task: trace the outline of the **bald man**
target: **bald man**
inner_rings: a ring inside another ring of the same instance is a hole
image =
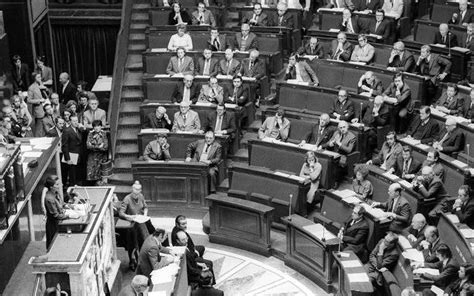
[[[427,226],[427,222],[425,217],[420,213],[418,213],[413,216],[412,221],[410,226],[403,231],[403,235],[408,239],[411,244],[413,248],[417,248],[420,242],[424,240],[425,239],[424,232]]]
[[[396,183],[392,183],[389,187],[388,191],[389,197],[388,201],[383,203],[377,202],[372,202],[372,207],[381,208],[386,212],[388,219],[391,219],[390,230],[394,232],[399,233],[403,231],[408,225],[410,220],[411,214],[411,208],[409,202],[401,194],[402,189],[400,184]]]
[[[227,47],[233,49],[231,50],[244,51],[248,51],[251,49],[258,49],[258,43],[257,36],[253,33],[250,32],[250,25],[246,23],[245,23],[241,25],[241,32],[237,32],[234,37],[228,41],[228,45]]]
[[[147,277],[143,275],[138,275],[134,276],[130,284],[126,286],[122,289],[118,295],[119,296],[128,296],[143,295],[144,292],[148,290],[148,281],[149,281],[148,277]]]
[[[445,124],[445,129],[442,130],[438,136],[436,141],[433,144],[433,148],[446,154],[451,155],[458,152],[462,151],[464,147],[464,141],[465,143],[464,135],[461,130],[457,128],[457,124],[456,120],[452,117],[447,117]]]
[[[470,23],[474,22],[474,13],[472,10],[468,9],[468,0],[459,0],[459,10],[454,13],[448,23],[450,24],[457,25],[467,26]]]
[[[446,190],[442,181],[439,177],[435,175],[433,169],[430,167],[426,166],[421,169],[421,176],[416,177],[412,183],[413,185],[413,190],[419,194],[419,200],[436,199],[437,203],[434,208],[437,209],[439,208],[447,194]],[[439,214],[439,211],[431,211],[429,214],[430,222],[437,223],[436,218]]]
[[[172,122],[171,121],[166,113],[166,108],[162,106],[160,106],[156,108],[155,112],[151,112],[146,116],[145,121],[142,126],[142,128],[153,128],[158,129],[158,128],[162,129],[162,128],[170,130],[172,126]]]
[[[70,78],[68,73],[64,72],[60,74],[59,79],[60,84],[58,87],[58,92],[60,103],[64,104],[69,101],[72,100],[77,102],[76,95],[77,88],[70,82]]]
[[[439,25],[439,30],[435,35],[433,43],[439,46],[441,45],[447,47],[451,48],[457,46],[458,44],[457,38],[455,34],[454,34],[450,31],[449,30],[448,24],[444,23],[443,23]]]
[[[172,127],[172,132],[187,132],[198,133],[201,128],[200,120],[197,112],[190,110],[190,104],[184,101],[180,103],[180,110],[174,114],[173,126]]]

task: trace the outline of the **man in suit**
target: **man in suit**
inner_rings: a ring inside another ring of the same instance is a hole
[[[428,151],[426,159],[423,162],[418,174],[421,174],[421,168],[427,166],[431,167],[433,170],[434,174],[442,180],[444,180],[444,173],[445,171],[443,166],[440,162],[440,155],[439,151],[435,149],[430,149],[432,150]]]
[[[402,133],[407,129],[408,123],[408,117],[409,113],[413,112],[414,105],[412,101],[411,94],[411,90],[407,83],[405,83],[404,77],[403,73],[398,72],[393,77],[393,81],[386,89],[383,94],[385,103],[386,102],[394,105],[392,112],[392,117],[391,119],[394,130],[398,133]]]
[[[203,84],[201,88],[199,97],[198,101],[200,102],[218,104],[223,102],[224,92],[223,87],[218,84],[218,80],[215,76],[211,76],[209,79],[209,83],[207,84]]]
[[[364,0],[353,0],[354,7],[354,11],[361,11],[371,13],[375,13],[376,11],[377,10],[382,8],[384,0],[372,0],[368,1]]]
[[[174,246],[180,246],[180,241],[178,237],[178,232],[182,230],[187,237],[186,245],[189,250],[197,255],[199,261],[207,261],[202,259],[205,252],[205,246],[201,245],[195,245],[192,239],[187,231],[187,218],[183,215],[178,215],[175,219],[175,225],[172,230],[171,234],[171,238],[163,243],[164,246],[170,246],[169,240],[171,240],[171,244]]]
[[[467,31],[466,38],[461,40],[462,41],[460,45],[461,47],[469,49],[472,52],[474,52],[474,23],[469,23],[467,26]]]
[[[169,150],[170,146],[168,142],[167,141],[167,135],[165,134],[157,134],[155,140],[150,141],[145,148],[143,155],[144,160],[153,160],[157,161],[158,160],[162,160],[166,161],[171,159],[171,156]]]
[[[342,178],[347,170],[347,160],[346,156],[355,151],[357,138],[353,133],[349,131],[349,123],[345,121],[340,121],[338,125],[338,129],[333,135],[331,139],[325,144],[321,145],[323,149],[328,149],[341,154],[339,161],[339,166],[340,174],[338,174],[338,178]]]
[[[166,129],[171,130],[172,126],[172,123],[168,116],[166,112],[166,108],[162,106],[160,106],[156,108],[155,112],[149,113],[145,118],[142,128],[143,128]]]
[[[33,77],[35,77],[35,81],[28,87],[28,100],[27,98],[28,109],[31,110],[31,114],[34,119],[33,132],[35,137],[39,137],[43,136],[42,131],[42,118],[44,117],[44,113],[43,104],[45,104],[47,97],[47,91],[46,87],[42,84],[40,75],[37,73],[33,73]]]
[[[368,263],[364,265],[367,272],[370,280],[374,288],[377,289],[382,286],[382,273],[386,271],[392,271],[395,266],[396,266],[399,256],[397,248],[398,239],[398,235],[392,232],[388,232],[377,244],[370,254]]]
[[[65,105],[59,102],[59,95],[56,93],[52,93],[50,97],[50,102],[53,109],[53,113],[56,118],[59,117],[61,117],[63,114],[65,109]]]
[[[120,294],[119,292],[118,296],[134,296],[139,295],[144,293],[148,290],[148,286],[149,278],[145,276],[141,275],[135,275],[132,280],[130,284],[121,289]]]
[[[274,117],[267,117],[260,128],[258,132],[258,139],[262,140],[266,138],[271,138],[283,141],[287,141],[289,133],[290,127],[290,121],[285,117],[285,113],[283,109],[278,109]]]
[[[316,86],[320,83],[314,71],[305,61],[300,59],[296,54],[292,54],[289,58],[288,66],[286,70],[285,76],[285,80],[295,80],[299,82],[306,82],[312,85]]]
[[[27,91],[27,90],[30,85],[30,72],[27,64],[23,63],[22,64],[21,57],[18,55],[14,55],[12,59],[13,63],[12,73],[11,71],[12,76],[14,92],[21,91]]]
[[[358,37],[358,43],[355,47],[352,53],[351,58],[350,60],[356,62],[367,64],[371,64],[372,63],[375,52],[375,51],[374,47],[367,42],[367,36],[364,34],[360,34]]]
[[[410,226],[403,231],[403,235],[407,238],[413,248],[417,248],[421,242],[421,241],[425,240],[425,236],[424,235],[426,228],[428,227],[426,219],[421,213],[418,213],[413,216],[412,221]]]
[[[70,82],[70,78],[68,73],[64,72],[60,74],[59,79],[60,85],[59,83],[59,88],[58,93],[60,102],[65,104],[71,100],[78,102],[77,101],[76,94],[77,90],[75,86]]]
[[[459,11],[455,12],[452,16],[448,23],[450,24],[457,25],[468,26],[468,24],[474,22],[474,14],[471,9],[468,9],[468,0],[459,0]]]
[[[232,50],[243,51],[248,51],[251,49],[258,49],[258,43],[257,36],[253,33],[250,32],[250,25],[244,22],[241,26],[241,32],[237,32],[234,36],[234,38],[230,39],[228,42],[228,48],[231,48]]]
[[[199,58],[195,68],[195,75],[214,76],[218,75],[218,59],[212,57],[212,53],[211,49],[207,48],[205,48],[203,52],[203,56]]]
[[[422,106],[420,109],[420,114],[414,120],[410,125],[407,131],[407,136],[421,141],[422,144],[427,144],[431,145],[439,132],[439,125],[435,120],[431,118],[431,110],[429,106]]]
[[[457,36],[450,31],[448,25],[445,23],[443,23],[439,25],[439,31],[435,33],[433,44],[435,44],[439,46],[441,45],[449,48],[454,47],[458,45]]]
[[[269,20],[267,14],[262,12],[263,11],[262,6],[260,3],[255,3],[253,6],[253,12],[248,12],[242,19],[241,24],[248,24],[251,26],[268,26]]]
[[[211,11],[207,10],[204,3],[199,1],[198,5],[197,10],[192,13],[192,25],[209,25],[213,27],[216,27],[216,21]]]
[[[435,254],[437,249],[443,244],[439,236],[438,229],[434,226],[428,225],[424,232],[425,239],[420,242],[417,249],[423,253],[424,259],[426,263],[431,263],[439,261]]]
[[[371,156],[372,152],[377,146],[377,128],[382,127],[388,125],[390,116],[390,112],[389,107],[385,104],[382,96],[377,96],[373,101],[369,101],[367,105],[361,107],[360,114],[358,118],[354,118],[350,121],[353,123],[358,123],[360,119],[364,125],[370,129],[367,132],[367,141],[369,157]]]
[[[396,163],[397,159],[402,153],[402,146],[397,140],[395,131],[389,131],[386,136],[386,140],[383,144],[379,152],[372,159],[367,162],[368,165],[377,165],[382,169],[386,171],[393,167]]]
[[[318,43],[318,41],[317,37],[311,36],[313,37],[310,37],[309,41],[298,49],[297,53],[300,55],[310,55],[320,59],[325,57],[324,49],[321,43]]]
[[[294,22],[293,15],[287,12],[288,8],[287,4],[283,2],[279,2],[277,5],[277,14],[275,18],[272,23],[274,25],[272,26],[285,27],[293,30],[294,28]]]
[[[194,72],[194,62],[192,58],[187,56],[185,56],[185,50],[182,46],[176,49],[177,56],[172,56],[169,61],[166,71],[166,73],[172,76],[173,75],[178,74],[180,73],[184,75],[189,74],[193,74]]]
[[[453,83],[448,83],[446,92],[441,95],[434,105],[436,109],[448,115],[458,116],[462,116],[464,113],[464,107],[465,105],[463,97],[458,96],[458,86]]]
[[[343,10],[342,15],[342,21],[339,25],[339,30],[343,32],[345,32],[353,34],[357,34],[361,31],[362,27],[362,25],[358,17],[359,16],[352,16],[351,11],[347,8]]]
[[[322,149],[322,145],[325,145],[330,140],[337,129],[336,127],[329,125],[330,121],[330,116],[326,113],[322,113],[319,120],[319,125],[314,127],[311,132],[307,133],[305,137],[300,144],[301,146],[307,143],[314,145],[316,151]]]
[[[326,1],[325,7],[328,8],[346,8],[352,11],[354,10],[354,5],[352,1],[353,0],[326,0],[325,3]]]
[[[471,88],[470,93],[470,98],[467,100],[470,100],[470,102],[469,106],[465,111],[464,117],[471,121],[471,123],[474,123],[474,88]]]
[[[230,76],[234,76],[239,72],[240,66],[240,62],[237,60],[233,58],[233,53],[232,49],[229,48],[225,50],[225,58],[220,60],[219,65],[219,74],[224,75]]]
[[[382,82],[376,77],[372,71],[368,71],[362,75],[359,80],[358,85],[358,94],[370,97],[375,97],[381,95],[384,91]]]
[[[389,22],[386,18],[385,20],[385,14],[384,10],[380,9],[378,9],[375,15],[375,19],[371,19],[369,22],[367,29],[367,33],[370,34],[374,34],[382,37],[379,38],[385,43],[389,43],[393,40],[392,36],[390,20]]]
[[[463,223],[470,227],[471,229],[474,228],[474,200],[471,196],[471,191],[468,185],[462,185],[458,191],[458,196],[454,203],[452,207],[451,213],[456,215],[459,219],[460,223]]]
[[[45,104],[43,107],[45,116],[42,119],[42,129],[41,134],[42,136],[53,137],[56,135],[56,132],[55,117],[53,113],[53,110],[50,104]]]
[[[71,115],[70,120],[70,126],[65,129],[63,133],[61,138],[63,158],[63,162],[65,162],[64,170],[62,176],[63,180],[63,184],[70,186],[77,185],[76,172],[78,168],[78,165],[82,163],[81,157],[83,152],[82,150],[83,144],[82,132],[85,131],[83,127],[79,122],[77,115]],[[67,181],[69,176],[69,183]]]
[[[452,117],[447,117],[445,124],[445,129],[441,131],[435,142],[433,144],[433,148],[444,153],[444,154],[451,155],[455,153],[461,152],[464,148],[464,135],[461,130],[457,126],[456,120]]]
[[[215,141],[215,135],[213,131],[207,131],[205,134],[205,139],[196,141],[191,143],[187,146],[185,162],[189,162],[192,160],[198,162],[202,162],[209,165],[210,187],[210,192],[215,194],[218,180],[218,165],[222,158],[222,148],[220,144]]]
[[[174,261],[173,257],[169,256],[161,256],[160,253],[171,254],[171,250],[167,248],[162,246],[163,241],[167,239],[167,235],[164,229],[160,229],[158,228],[151,234],[146,238],[141,247],[138,258],[138,263],[136,271],[136,275],[141,275],[149,277],[152,271],[162,268],[168,265]]]
[[[344,243],[344,251],[349,250],[354,252],[363,263],[367,262],[368,258],[368,252],[366,244],[369,234],[369,226],[367,222],[364,217],[365,209],[360,205],[356,205],[353,209],[350,220],[346,222],[343,228],[341,228],[338,234],[338,238]]]
[[[98,97],[92,97],[91,99],[90,97],[88,104],[89,108],[83,112],[83,124],[86,129],[92,129],[92,125],[93,121],[98,120],[102,121],[102,126],[106,125],[107,116],[106,115],[106,111],[99,108],[99,102],[97,98]]]
[[[41,75],[42,80],[43,84],[49,88],[51,88],[53,83],[53,76],[52,69],[44,64],[46,59],[44,56],[38,56],[36,59],[36,66],[35,72],[40,73]]]
[[[207,112],[206,121],[201,131],[203,133],[209,131],[213,131],[217,135],[228,135],[232,138],[234,138],[236,129],[236,121],[234,115],[231,113],[225,111],[225,105],[222,103],[217,105],[215,113],[214,111]]]
[[[182,101],[180,104],[180,110],[174,114],[173,126],[172,127],[172,132],[178,132],[183,131],[196,133],[200,130],[201,126],[200,120],[197,112],[190,110],[190,106],[189,103]]]
[[[410,146],[406,145],[402,147],[401,155],[397,157],[396,161],[393,164],[389,169],[389,172],[409,182],[411,182],[416,176],[421,167],[421,163],[412,157],[412,150]]]
[[[249,56],[249,58],[243,59],[241,65],[240,70],[240,74],[245,77],[254,78],[258,81],[259,80],[265,76],[265,65],[264,60],[259,59],[259,51],[257,50],[251,50]]]
[[[337,36],[337,40],[333,40],[331,44],[331,49],[328,55],[328,58],[331,59],[342,61],[349,61],[352,54],[353,49],[353,45],[349,42],[347,41],[346,34],[342,32],[340,32]]]
[[[183,76],[183,81],[176,84],[173,93],[171,97],[171,103],[179,103],[184,102],[188,104],[195,104],[198,100],[200,92],[200,86],[196,83],[194,83],[194,78],[192,74],[187,74]]]
[[[210,37],[207,41],[208,47],[209,48],[213,51],[224,51],[226,48],[225,36],[221,36],[219,33],[218,29],[213,27],[210,31]]]
[[[387,16],[389,16],[394,17],[397,21],[403,14],[403,7],[404,5],[403,0],[387,0],[389,1],[384,1],[382,8],[382,9]]]
[[[414,69],[415,64],[415,60],[413,54],[409,51],[405,49],[405,44],[401,41],[397,41],[399,42],[394,43],[392,51],[391,51],[387,66],[387,70],[391,71],[402,72],[407,72],[411,73]]]
[[[411,219],[411,208],[409,202],[401,194],[402,188],[399,183],[392,183],[389,187],[388,191],[389,197],[387,202],[379,203],[381,202],[373,202],[372,207],[384,209],[388,219],[392,221],[390,225],[389,230],[397,233],[401,233],[409,224]]]
[[[199,282],[198,287],[191,292],[191,296],[224,296],[224,292],[218,289],[213,288],[212,285],[214,279],[212,273],[209,271],[204,271],[206,272],[202,272],[200,278]]]
[[[431,222],[435,222],[435,218],[439,215],[440,208],[443,203],[443,199],[447,196],[447,193],[442,180],[434,174],[432,167],[423,167],[421,171],[421,175],[415,178],[412,183],[414,192],[420,193],[418,198],[421,200],[434,199],[437,201],[437,205],[434,208],[434,210],[429,212],[429,217],[431,218]]]
[[[243,86],[243,81],[241,76],[234,76],[232,86],[228,86],[226,89],[224,93],[224,103],[235,104],[239,106],[245,106],[249,99],[249,91],[247,87]]]
[[[352,101],[348,98],[348,94],[347,90],[341,88],[338,92],[338,96],[336,100],[335,100],[331,109],[329,113],[331,117],[336,119],[338,120],[349,121],[354,117],[355,113],[354,105]]]

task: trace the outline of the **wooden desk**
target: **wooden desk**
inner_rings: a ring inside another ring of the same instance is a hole
[[[152,7],[148,8],[150,25],[153,26],[168,26],[168,18],[171,8],[167,7]],[[205,8],[209,10],[213,13],[216,20],[218,26],[224,26],[226,23],[225,18],[221,20],[221,15],[225,16],[226,11],[225,7],[210,6]],[[194,0],[190,0],[194,3],[189,7],[195,8],[196,6]],[[193,10],[188,10],[190,17]],[[181,4],[185,7],[187,5]],[[192,24],[191,27],[195,27]],[[207,28],[209,26],[204,26]]]
[[[443,213],[441,216],[437,226],[441,240],[449,246],[454,257],[460,265],[467,262],[472,263],[474,256],[474,252],[471,244],[474,244],[474,239],[468,239],[461,233],[460,229],[470,229],[467,225],[459,223],[460,224],[455,224]]]
[[[432,22],[446,23],[450,20],[452,19],[453,13],[458,13],[459,11],[459,4],[456,2],[445,2],[443,1],[444,4],[435,3],[432,5],[432,9],[430,14],[430,18]],[[468,10],[472,11],[474,9],[474,5],[471,3],[472,4],[468,4]]]
[[[304,25],[302,24],[303,18],[303,14],[302,10],[291,8],[289,8],[286,12],[292,15],[294,20],[295,28],[300,28]],[[263,12],[267,14],[270,20],[275,20],[277,17],[277,8],[263,7]],[[247,13],[249,12],[253,12],[253,6],[246,6],[242,7],[236,8],[239,13],[239,21],[242,20],[243,16]]]
[[[359,259],[353,251],[345,251],[343,252],[349,254],[349,257],[340,257],[337,252],[333,252],[333,257],[336,264],[337,264],[339,277],[338,275],[339,284],[338,295],[348,296],[353,295],[372,295],[373,289],[372,283],[368,279],[367,281],[351,282],[348,275],[359,273],[357,274],[367,273],[363,265]],[[359,262],[357,266],[345,267],[346,262],[355,262],[355,261]]]
[[[209,204],[210,225],[209,242],[228,245],[258,253],[269,257],[271,248],[270,231],[271,224],[273,220],[273,208],[262,204],[237,198],[231,197],[221,194],[213,194],[206,197]]]
[[[286,265],[294,269],[307,277],[327,292],[333,292],[331,271],[334,260],[332,252],[337,250],[339,240],[336,238],[329,239],[328,232],[325,234],[326,240],[322,240],[321,236],[312,232],[310,227],[314,227],[315,223],[298,215],[292,214],[290,219],[286,217],[282,219],[286,226],[287,249],[284,261]]]
[[[205,198],[209,193],[209,168],[207,164],[196,162],[172,161],[137,161],[132,163],[132,172],[134,180],[139,180],[143,187],[143,193],[150,207],[173,208],[182,207],[189,208],[204,209],[207,207]]]

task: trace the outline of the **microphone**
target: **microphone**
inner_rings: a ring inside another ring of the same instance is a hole
[[[291,217],[292,201],[293,199],[293,194],[291,194],[289,195],[290,199],[289,208],[289,212],[288,221],[291,221],[292,218]]]
[[[360,112],[359,117],[359,123],[362,124],[362,116],[363,118],[362,113],[363,108],[363,104],[361,101],[360,105],[360,109],[359,114]]]
[[[323,228],[321,241],[324,242],[326,241],[325,236],[325,225],[326,211],[322,211],[324,212],[322,213],[324,217],[323,222]]]
[[[451,34],[452,34],[449,30],[448,32],[448,57],[451,58]]]

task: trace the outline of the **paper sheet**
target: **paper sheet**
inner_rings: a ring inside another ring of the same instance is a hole
[[[434,285],[432,285],[430,290],[434,293],[437,295],[435,296],[441,296],[445,295],[444,292],[444,290]]]
[[[23,157],[28,158],[37,158],[41,157],[42,153],[41,151],[28,151],[23,154]]]
[[[408,188],[412,188],[413,186],[411,183],[405,180],[401,180],[397,183],[399,183],[403,186]]]
[[[388,172],[388,171],[384,173],[383,174],[383,175],[393,181],[394,180],[398,179],[398,176],[395,175]]]
[[[277,171],[273,173],[275,174],[273,175],[276,175],[284,177],[289,177],[290,175],[289,174]]]
[[[474,231],[473,229],[463,228],[464,229],[459,229],[459,230],[464,237],[467,238],[474,238]]]
[[[467,166],[467,164],[458,160],[452,160],[451,163],[452,164],[460,168],[468,167]]]
[[[20,148],[21,152],[25,152],[30,151],[32,150],[32,146],[26,145],[21,145]]]
[[[289,178],[292,179],[293,179],[297,181],[303,182],[305,179],[304,177],[301,177],[297,175],[289,175]]]
[[[351,204],[357,204],[361,203],[361,201],[358,197],[354,196],[351,196],[343,198],[344,201]]]
[[[426,273],[433,275],[439,275],[439,271],[438,269],[426,268],[420,268],[413,270],[414,275],[415,274],[419,274]]]
[[[215,77],[220,80],[225,79],[232,79],[232,76],[230,75],[225,75],[219,74]]]
[[[135,217],[133,219],[134,222],[139,223],[144,223],[151,219],[150,218],[149,216],[139,215],[135,215]]]
[[[422,252],[415,249],[408,249],[401,253],[407,259],[418,262],[424,262],[424,257]]]
[[[234,109],[237,108],[238,105],[236,104],[225,103],[225,107],[229,109],[230,107],[230,109]]]
[[[168,283],[172,282],[172,276],[171,274],[161,273],[158,275],[152,275],[151,278],[153,285]]]
[[[400,139],[407,143],[412,145],[416,145],[415,146],[421,143],[420,141],[413,138],[410,138],[406,137],[402,139]]]
[[[341,261],[342,266],[346,268],[359,267],[361,266],[361,263],[357,260],[349,260],[345,261]]]
[[[167,48],[153,48],[152,47],[151,52],[167,52]]]
[[[456,224],[460,223],[458,216],[454,214],[446,214],[447,218],[453,223]]]
[[[287,83],[291,84],[302,85],[306,85],[306,86],[310,84],[308,82],[300,81],[299,81],[295,79],[289,79],[288,78]]]
[[[404,236],[400,235],[399,235],[398,239],[399,238],[398,242],[399,244],[402,248],[402,249],[407,250],[412,248],[412,246],[408,239]]]
[[[167,78],[171,76],[168,74],[157,74],[153,76],[156,78]]]
[[[370,281],[368,275],[365,273],[349,273],[348,276],[348,278],[351,283],[358,282],[368,282]]]
[[[73,165],[77,165],[78,161],[79,154],[77,153],[69,153],[70,157],[71,162],[72,160]],[[62,160],[63,163],[67,163],[67,162],[64,157],[64,154]],[[26,155],[23,156],[27,157]],[[27,153],[29,153],[28,151]]]

